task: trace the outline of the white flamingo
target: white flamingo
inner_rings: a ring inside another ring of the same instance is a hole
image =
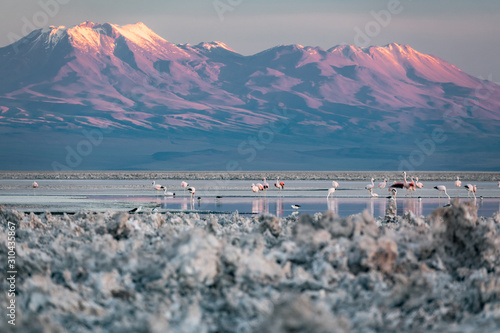
[[[332,181],[332,187],[336,189],[337,188],[339,187],[339,183],[335,181]]]
[[[374,178],[371,178],[371,184],[366,185],[365,188],[367,190],[371,192],[373,189],[375,185],[374,182]]]
[[[464,186],[467,190],[468,192],[468,196],[466,197],[470,197],[470,193],[472,193],[475,199],[476,199],[476,198],[475,194],[477,189],[476,185],[468,184]]]
[[[382,189],[386,187],[387,180],[385,177],[384,181],[379,183],[378,186],[381,190]]]
[[[442,191],[443,192],[444,192],[446,196],[447,196],[449,200],[451,200],[450,196],[447,193],[446,187],[443,185],[437,185],[439,186],[435,186],[434,189],[437,189],[439,192],[439,199]]]
[[[377,193],[373,193],[373,191],[370,191],[370,197],[373,198],[377,198],[379,195]]]
[[[419,183],[419,178],[417,177],[415,178],[416,180],[415,186],[420,189],[421,189],[425,186],[420,182]]]
[[[194,199],[194,196],[196,191],[195,187],[190,187],[187,189],[188,191],[191,195],[192,199]]]
[[[159,184],[156,184],[156,183],[154,180],[152,184],[154,188],[158,191],[165,188],[165,187]]]
[[[333,195],[336,189],[337,188],[333,187],[329,189],[328,192],[327,198],[331,197],[330,196],[331,194],[333,198]]]
[[[35,194],[36,187],[37,189],[39,186],[37,182],[35,180],[32,184],[33,192],[34,190],[34,196]]]
[[[175,196],[175,193],[171,192],[167,192],[167,190],[165,187],[164,191],[164,195],[167,196]]]

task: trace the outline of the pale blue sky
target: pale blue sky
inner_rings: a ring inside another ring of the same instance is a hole
[[[436,55],[456,65],[470,74],[500,82],[500,0],[446,0],[442,1],[422,0],[363,0],[359,1],[339,0],[187,0],[182,1],[148,0],[144,1],[116,0],[1,0],[2,16],[0,23],[0,46],[7,45],[14,36],[21,36],[32,26],[37,27],[43,24],[71,26],[89,20],[102,23],[108,22],[122,25],[142,21],[161,36],[173,43],[195,43],[217,40],[224,42],[238,52],[247,55],[256,53],[279,44],[298,44],[321,47],[327,49],[338,44],[384,45],[393,42],[408,44],[419,51]],[[392,4],[394,8],[390,18],[384,15],[378,24],[373,12],[387,11]],[[360,37],[359,31],[366,32],[369,28],[367,36]]]

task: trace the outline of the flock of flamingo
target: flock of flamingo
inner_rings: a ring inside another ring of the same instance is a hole
[[[425,186],[419,181],[418,177],[411,177],[411,182],[408,182],[407,177],[407,173],[403,172],[404,179],[403,182],[395,182],[387,188],[390,194],[387,198],[395,199],[397,194],[397,189],[406,189],[406,195],[410,194],[412,197],[417,189],[421,189]],[[264,177],[263,182],[251,185],[251,190],[255,195],[261,192],[267,193],[269,185]],[[171,192],[167,192],[167,187],[156,183],[154,180],[152,184],[157,191],[163,190],[164,196],[175,196],[175,193]],[[186,190],[191,194],[191,198],[194,199],[196,191],[195,187],[189,186],[188,182],[182,181],[181,186],[185,192]],[[370,197],[375,198],[379,196],[378,194],[373,192],[375,187],[374,178],[371,178],[371,183],[365,186],[365,189],[369,191]],[[468,191],[468,198],[472,194],[475,199],[476,197],[477,185],[467,184],[463,187]],[[332,187],[328,189],[327,198],[333,197],[334,193],[339,186],[338,181],[332,181]],[[279,194],[282,194],[282,190],[284,189],[285,183],[277,177],[276,182],[274,185],[278,190]],[[445,185],[438,185],[433,188],[439,191],[439,198],[443,192],[451,200]],[[378,184],[378,189],[384,189],[386,186],[388,181],[386,177],[383,181]],[[459,190],[462,185],[460,178],[457,175],[455,185]],[[31,184],[35,195],[35,189],[39,187],[38,183],[35,181]],[[500,180],[497,185],[500,189]]]
[[[400,182],[395,181],[392,185],[389,186],[389,191],[392,195],[387,198],[391,198],[395,199],[397,194],[397,189],[406,189],[406,196],[409,192],[411,197],[413,194],[417,189],[421,189],[425,186],[419,181],[418,177],[411,177],[411,182],[408,182],[407,177],[407,173],[403,171],[404,181]],[[469,198],[471,193],[475,199],[476,197],[477,185],[467,184],[463,187],[468,191],[468,196]],[[371,178],[371,183],[365,186],[365,189],[369,191],[371,197],[378,197],[378,194],[372,192],[375,186],[374,182],[374,178]],[[446,186],[442,185],[438,185],[433,187],[435,189],[439,191],[439,199],[442,192],[450,199]],[[455,185],[459,190],[463,184],[458,175],[456,178]],[[385,180],[377,185],[381,189],[385,188],[387,183],[387,179],[383,179]],[[500,182],[497,183],[500,189]],[[330,196],[330,190],[328,194]],[[333,187],[333,191],[335,190]]]

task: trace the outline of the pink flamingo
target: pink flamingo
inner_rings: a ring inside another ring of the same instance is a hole
[[[411,179],[411,182],[407,184],[407,190],[411,191],[410,192],[411,197],[414,194],[412,193],[416,191],[416,186],[413,176]]]
[[[187,182],[183,181],[181,182],[181,186],[183,189],[185,194],[186,189],[189,185]]]
[[[35,180],[32,184],[33,192],[34,190],[34,196],[35,194],[35,189],[38,188],[39,185],[38,184]]]
[[[283,189],[285,184],[283,183],[285,182],[279,182],[279,177],[277,177],[276,183],[273,185],[278,188],[278,189],[281,194],[282,189]]]
[[[416,176],[416,181],[415,185],[418,189],[422,189],[424,187],[423,183],[419,182],[419,178],[417,177]]]
[[[339,187],[339,183],[335,181],[332,181],[332,187],[336,189],[337,188]]]
[[[379,183],[378,186],[381,190],[382,189],[386,187],[387,180],[385,177],[384,181]]]
[[[253,185],[252,183],[251,188],[254,193],[255,196],[259,191],[259,187],[254,184]]]
[[[267,193],[267,189],[269,188],[269,184],[267,182],[265,176],[263,179],[263,185],[262,183],[265,192]]]
[[[459,195],[460,188],[462,184],[462,183],[459,178],[459,176],[456,177],[455,185],[457,188],[457,192]]]

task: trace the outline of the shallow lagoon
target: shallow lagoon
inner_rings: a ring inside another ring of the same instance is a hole
[[[268,181],[272,187],[265,193],[254,194],[251,189],[252,180],[194,180],[188,182],[197,189],[194,199],[180,187],[180,180],[157,181],[161,184],[167,186],[169,192],[176,193],[175,197],[165,195],[161,192],[153,189],[151,179],[117,180],[60,180],[50,179],[38,181],[40,187],[34,191],[31,187],[32,180],[2,179],[0,183],[0,204],[23,211],[76,212],[80,210],[102,211],[115,210],[128,210],[142,205],[145,212],[157,206],[160,211],[195,211],[201,213],[230,213],[237,211],[242,214],[256,214],[269,213],[283,218],[292,214],[312,214],[329,210],[341,216],[346,216],[366,210],[374,217],[383,216],[389,201],[387,188],[381,190],[376,186],[374,192],[378,194],[379,198],[370,198],[369,192],[364,189],[368,181],[339,181],[340,185],[331,198],[325,198],[331,184],[329,180],[285,180],[285,189],[280,193],[273,187],[274,181]],[[454,182],[430,181],[424,183],[424,188],[408,195],[400,189],[396,201],[399,216],[408,211],[420,216],[427,216],[435,209],[450,203],[446,197],[439,198],[439,192],[432,187],[436,185],[446,185],[451,198],[459,197],[463,201],[474,200],[467,197],[467,191],[463,188],[459,189],[455,187]],[[476,182],[478,189],[475,202],[478,207],[478,215],[489,217],[500,211],[500,190],[495,182]],[[297,211],[291,205],[301,205]]]

